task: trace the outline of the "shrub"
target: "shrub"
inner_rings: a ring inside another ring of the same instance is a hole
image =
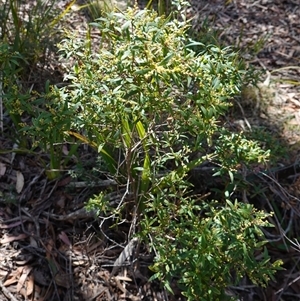
[[[4,0],[0,10],[0,36],[2,41],[10,46],[12,53],[17,52],[23,57],[24,57],[30,66],[42,61],[47,57],[46,52],[51,53],[54,49],[55,38],[59,38],[57,25],[69,10],[71,6],[75,1],[71,1],[61,13],[55,6],[55,0],[45,0],[47,1],[38,0],[33,4],[27,5],[20,0]]]
[[[58,116],[52,120],[48,119],[49,111],[55,112],[55,99],[51,96],[46,95],[40,96],[34,89],[40,83],[37,82],[38,72],[44,69],[45,62],[49,63],[50,58],[56,50],[55,44],[60,36],[59,24],[76,0],[73,0],[61,11],[55,7],[56,0],[38,0],[33,3],[27,4],[20,0],[4,0],[0,7],[0,85],[4,108],[9,115],[14,125],[15,132],[13,136],[19,148],[26,150],[28,147],[28,136],[41,141],[40,146],[47,151],[49,146],[50,152],[50,169],[56,169],[56,172],[50,172],[50,178],[55,177],[60,166],[61,151],[61,147],[53,146],[63,142],[63,134],[60,128],[59,133],[54,130],[61,125],[58,120]],[[43,125],[39,127],[35,119],[32,127],[30,117],[37,117]],[[29,120],[28,124],[24,124],[24,119]],[[3,112],[1,107],[0,118]],[[0,128],[3,129],[1,122]],[[31,77],[35,77],[33,81]],[[35,86],[31,83],[34,82]]]
[[[267,154],[258,147],[257,143],[248,140],[241,134],[228,133],[220,124],[219,118],[230,106],[230,97],[239,92],[243,70],[239,70],[235,55],[229,48],[221,49],[213,45],[200,45],[204,50],[197,55],[191,48],[200,43],[188,39],[186,32],[188,28],[188,23],[159,16],[151,11],[130,9],[123,13],[110,13],[90,25],[99,30],[99,41],[94,43],[91,39],[81,39],[75,35],[70,35],[59,45],[62,58],[74,62],[67,71],[66,79],[71,83],[66,87],[57,90],[62,107],[69,110],[71,121],[65,133],[73,135],[97,149],[105,163],[106,173],[125,189],[116,209],[111,207],[104,193],[90,201],[89,208],[97,208],[100,214],[104,210],[113,213],[131,210],[134,233],[150,245],[157,255],[153,269],[169,290],[171,278],[177,280],[188,300],[215,300],[225,297],[225,288],[247,274],[257,284],[265,283],[277,269],[279,263],[271,264],[265,250],[259,262],[254,256],[254,252],[261,249],[265,243],[260,227],[267,225],[265,221],[267,215],[257,211],[251,206],[229,201],[231,191],[227,191],[223,198],[217,201],[208,200],[204,197],[191,197],[192,188],[187,179],[188,172],[200,164],[210,162],[220,167],[216,174],[229,178],[234,187],[234,175],[242,164],[267,160]],[[134,209],[127,199],[134,200]]]

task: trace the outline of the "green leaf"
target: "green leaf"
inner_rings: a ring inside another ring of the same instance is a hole
[[[143,195],[148,191],[150,183],[150,168],[151,164],[148,147],[146,143],[146,131],[141,121],[136,122],[136,128],[140,139],[142,143],[145,155],[143,166],[143,169],[141,177],[140,189],[139,191],[140,195]],[[146,200],[142,199],[142,202]]]
[[[76,1],[77,0],[73,0],[69,2],[68,2],[66,6],[65,6],[63,11],[50,23],[50,25],[53,29],[57,23],[64,18],[64,17],[70,10]]]
[[[101,155],[107,165],[108,169],[111,173],[112,175],[116,174],[117,170],[117,163],[116,161],[111,154],[113,152],[109,152],[106,148],[104,144],[99,144],[98,149],[98,151]]]
[[[128,149],[132,146],[132,131],[131,131],[129,123],[126,117],[123,117],[122,120],[122,138],[124,142],[124,146]]]
[[[161,66],[166,66],[169,62],[174,56],[175,54],[173,53],[171,53],[165,57],[159,64]]]
[[[234,181],[234,176],[232,172],[233,171],[228,170],[228,172],[230,179],[231,183],[235,182]]]
[[[169,282],[168,281],[164,283],[164,285],[169,292],[173,294],[174,294],[174,293],[171,287]]]

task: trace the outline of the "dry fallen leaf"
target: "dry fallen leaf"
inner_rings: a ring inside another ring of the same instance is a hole
[[[68,147],[65,145],[63,145],[62,150],[63,154],[67,156],[69,153]]]
[[[6,233],[0,241],[0,245],[1,244],[9,243],[9,242],[21,240],[27,238],[27,235],[23,233],[24,234],[20,234],[16,236],[7,236]]]
[[[68,237],[64,231],[63,231],[58,235],[62,242],[63,241],[67,246],[71,246],[72,245]]]
[[[61,271],[55,275],[55,280],[56,284],[62,287],[69,289],[71,285],[70,283],[69,276],[69,275]]]
[[[22,190],[24,186],[24,178],[23,174],[19,171],[17,171],[17,172],[16,176],[17,174],[16,189],[17,193],[20,193]]]
[[[33,294],[34,290],[34,278],[33,274],[30,274],[28,278],[27,287],[27,294],[26,292],[27,297],[28,297]]]
[[[38,248],[38,245],[36,240],[32,237],[30,237],[30,246],[35,247],[33,248]]]
[[[18,282],[19,277],[20,277],[23,272],[24,267],[18,267],[17,269],[12,271],[7,277],[7,278],[3,284],[6,287],[17,282]]]
[[[23,221],[18,221],[7,225],[6,224],[2,224],[1,222],[0,226],[0,229],[6,229],[13,228],[23,223],[21,222]]]
[[[17,292],[21,292],[20,291],[23,287],[26,280],[32,269],[33,268],[29,266],[25,266],[23,270],[23,272],[20,278],[19,279],[17,286]]]
[[[6,170],[6,165],[4,163],[0,162],[0,179],[2,175],[3,176],[5,174]]]
[[[16,155],[16,152],[12,152],[11,157],[11,161],[10,159],[11,163],[13,163],[14,160]],[[19,148],[18,144],[16,143],[13,144],[13,149],[14,149],[18,150]]]

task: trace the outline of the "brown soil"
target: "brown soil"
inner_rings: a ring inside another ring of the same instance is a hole
[[[0,300],[83,300],[87,301],[114,300],[184,300],[174,283],[174,295],[167,294],[157,282],[147,282],[151,274],[148,268],[154,258],[143,245],[139,245],[139,252],[134,261],[125,261],[119,269],[114,268],[114,264],[126,246],[130,245],[126,234],[131,224],[125,220],[116,231],[110,231],[108,222],[84,211],[83,206],[90,196],[101,191],[104,178],[91,187],[89,183],[99,181],[99,173],[89,172],[96,163],[96,154],[91,151],[81,150],[81,158],[84,163],[83,170],[90,170],[75,179],[66,173],[60,180],[48,181],[41,163],[48,158],[44,153],[26,154],[9,152],[13,147],[13,139],[7,135],[11,122],[4,123],[4,134],[0,139],[0,150],[9,150],[0,153]],[[266,188],[265,198],[253,200],[259,207],[268,211],[281,210],[282,224],[273,216],[272,222],[277,226],[265,234],[271,242],[268,246],[273,261],[280,258],[284,261],[284,268],[266,288],[259,288],[251,284],[246,277],[239,286],[228,289],[242,301],[263,300],[300,300],[299,254],[300,248],[296,240],[299,232],[299,203],[300,187],[298,159],[298,147],[300,143],[300,9],[299,0],[242,0],[230,1],[224,6],[224,0],[204,1],[194,0],[189,14],[195,16],[193,23],[194,30],[201,32],[205,20],[211,20],[211,30],[218,31],[224,44],[240,48],[247,61],[265,72],[264,80],[257,87],[245,86],[241,98],[237,99],[234,114],[227,116],[227,122],[249,132],[263,126],[278,136],[278,145],[287,145],[289,155],[278,162],[274,172],[258,174],[252,180],[264,183]],[[84,32],[87,20],[86,14],[74,10],[69,17],[69,24],[73,29]],[[59,82],[56,66],[49,64],[41,81],[50,78]],[[112,201],[120,196],[116,193],[112,197]],[[37,86],[43,84],[35,77]],[[245,202],[251,197],[244,194]],[[74,160],[72,168],[77,166]],[[259,47],[263,40],[263,47]]]

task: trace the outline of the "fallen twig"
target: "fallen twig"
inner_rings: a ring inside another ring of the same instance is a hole
[[[18,301],[10,292],[4,285],[2,281],[0,279],[0,286],[4,295],[10,300],[13,301]]]

